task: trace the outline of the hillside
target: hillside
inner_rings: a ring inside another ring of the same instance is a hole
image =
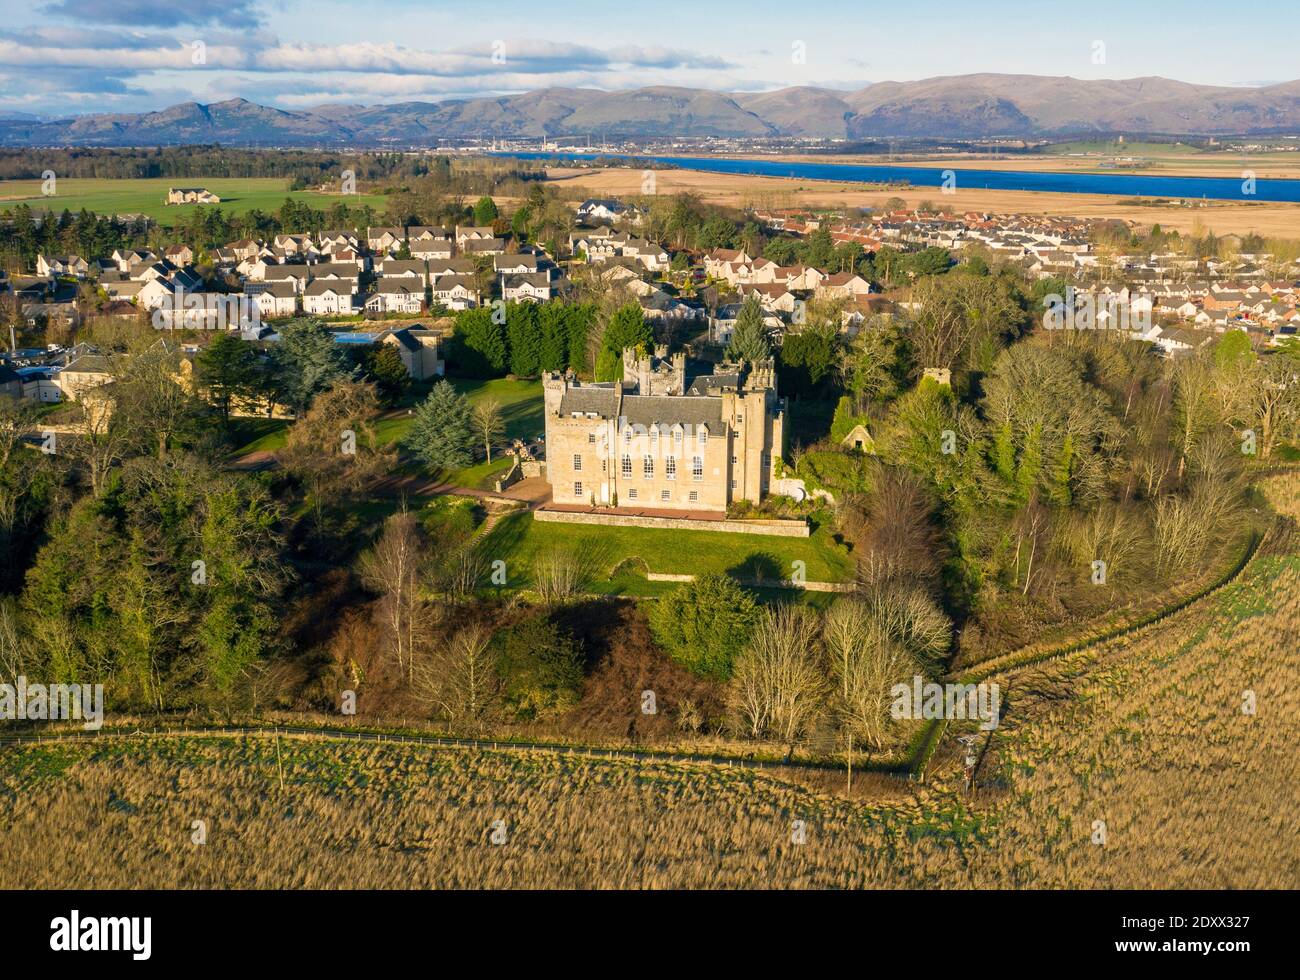
[[[336,104],[289,112],[238,99],[207,105],[191,102],[148,113],[87,115],[52,121],[20,116],[0,118],[0,146],[49,145],[124,146],[207,142],[262,146],[370,145],[432,145],[447,139],[537,138],[547,136],[634,137],[738,137],[805,136],[826,137],[931,136],[953,138],[1000,136],[1049,136],[1103,132],[1139,134],[1235,134],[1300,132],[1300,81],[1259,88],[1231,88],[1196,85],[1155,77],[1115,80],[994,74],[975,74],[899,82],[882,81],[852,92],[802,86],[762,93],[730,93],[666,86],[609,92],[588,89],[554,88],[497,97],[366,106]]]

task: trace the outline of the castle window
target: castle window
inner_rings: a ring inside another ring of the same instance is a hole
[[[665,488],[661,493],[660,497],[661,501],[668,502],[671,498],[671,492]]]
[[[665,464],[665,478],[669,480],[675,480],[676,476],[676,458],[670,455],[666,457]]]
[[[643,474],[644,478],[649,479],[653,478],[654,474],[654,460],[652,455],[645,455],[643,458]]]
[[[701,482],[703,478],[703,459],[700,455],[692,458],[692,479],[696,482]]]
[[[589,444],[594,444],[596,441],[596,435],[594,431],[588,434],[588,440]]]
[[[628,455],[624,455],[621,460],[621,474],[623,478],[630,479],[632,476],[632,458]]]
[[[628,498],[631,500],[636,500],[638,497],[638,490],[635,488],[630,488],[628,491]]]
[[[689,503],[697,503],[699,496],[698,491],[689,491]]]
[[[574,483],[574,497],[580,499],[583,497],[583,483],[579,481]]]
[[[702,425],[697,432],[697,442],[701,449],[707,444],[709,435],[707,427]]]
[[[573,468],[575,472],[580,472],[582,469],[582,456],[576,453],[573,457]]]

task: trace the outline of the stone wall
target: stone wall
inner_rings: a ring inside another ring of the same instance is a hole
[[[742,585],[750,587],[800,589],[816,592],[833,593],[850,593],[856,588],[855,584],[850,582],[841,583],[835,582],[806,581],[802,583],[796,583],[792,580],[736,580]],[[646,581],[659,582],[690,582],[695,580],[696,576],[687,574],[646,573]]]
[[[809,524],[800,520],[705,520],[612,514],[598,511],[588,512],[551,511],[544,508],[536,511],[534,516],[537,521],[607,526],[666,528],[684,530],[714,531],[753,535],[807,538],[810,534]]]

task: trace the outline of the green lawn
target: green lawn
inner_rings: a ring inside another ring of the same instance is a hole
[[[486,380],[448,379],[457,390],[468,397],[471,404],[476,405],[489,398],[493,398],[500,404],[505,428],[505,439],[507,443],[515,438],[530,439],[543,434],[544,428],[542,386],[540,380],[518,380],[496,379]],[[413,422],[413,415],[381,419],[376,427],[380,440],[385,444],[399,441],[404,438]]]
[[[623,527],[604,527],[536,522],[531,513],[513,514],[501,520],[485,541],[489,559],[504,559],[511,585],[527,587],[537,556],[558,548],[573,548],[589,562],[590,591],[614,594],[656,595],[675,587],[673,583],[647,582],[643,572],[698,575],[725,571],[739,578],[772,580],[792,577],[792,561],[803,560],[809,581],[848,581],[853,575],[853,562],[847,547],[835,540],[827,512],[814,515],[815,532],[807,539],[754,536],[711,531]]]
[[[255,418],[232,418],[232,441],[238,448],[231,454],[236,457],[259,451],[274,451],[284,447],[287,436],[288,421],[281,419]]]
[[[542,387],[540,381],[529,381],[498,379],[483,381],[460,379],[449,379],[456,389],[467,396],[473,405],[493,397],[500,403],[505,427],[504,443],[516,438],[530,439],[542,434],[544,428]],[[289,423],[284,420],[242,418],[234,420],[233,456],[237,457],[260,451],[275,451],[284,447]],[[498,447],[491,462],[481,461],[465,469],[441,475],[452,484],[466,488],[493,489],[497,478],[503,476],[513,461]],[[380,444],[387,445],[400,442],[406,435],[414,420],[413,415],[400,415],[381,419],[374,425]],[[399,470],[414,475],[431,475],[416,460]],[[418,385],[413,403],[417,403],[427,391],[428,385]]]
[[[287,196],[322,210],[341,200],[354,207],[369,204],[379,210],[386,208],[387,199],[378,195],[332,195],[309,191],[288,192],[289,180],[282,178],[199,178],[93,179],[66,178],[57,180],[55,196],[43,197],[41,180],[0,181],[0,211],[25,202],[35,209],[69,210],[75,213],[83,208],[101,214],[145,214],[167,225],[187,220],[198,205],[164,205],[164,199],[169,186],[197,186],[206,188],[222,199],[218,207],[228,214],[239,214],[255,209],[270,212],[279,210]]]

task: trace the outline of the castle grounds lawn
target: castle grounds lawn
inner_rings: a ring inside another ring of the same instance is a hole
[[[552,549],[565,548],[575,552],[588,562],[589,592],[614,594],[657,595],[676,587],[674,583],[648,582],[643,572],[699,575],[722,572],[746,580],[791,578],[793,560],[805,561],[807,581],[847,581],[853,578],[854,563],[847,546],[836,540],[828,511],[813,515],[814,531],[808,538],[786,538],[697,530],[593,526],[537,522],[529,512],[511,515],[501,520],[484,542],[488,560],[504,559],[510,586],[529,587],[535,560]]]
[[[288,197],[323,211],[341,200],[353,208],[368,204],[382,211],[387,199],[378,195],[353,195],[343,196],[312,191],[288,191],[289,180],[285,178],[148,178],[134,179],[60,178],[56,184],[56,194],[47,197],[42,194],[42,182],[38,180],[0,181],[0,212],[24,202],[34,210],[70,211],[74,214],[83,208],[99,214],[146,214],[167,226],[187,221],[198,207],[219,208],[226,214],[240,214],[255,209],[270,212],[277,211]],[[167,189],[177,186],[204,187],[222,199],[218,205],[164,205]]]
[[[232,419],[232,441],[238,448],[231,454],[237,458],[257,451],[275,451],[283,448],[287,438],[288,421],[283,419],[255,418],[242,417]]]
[[[505,428],[505,443],[516,438],[530,440],[544,433],[543,389],[540,380],[517,380],[503,379],[477,380],[452,378],[447,380],[474,405],[492,397],[499,403]],[[406,435],[414,421],[413,414],[381,419],[376,426],[380,441],[386,444],[401,441]]]

